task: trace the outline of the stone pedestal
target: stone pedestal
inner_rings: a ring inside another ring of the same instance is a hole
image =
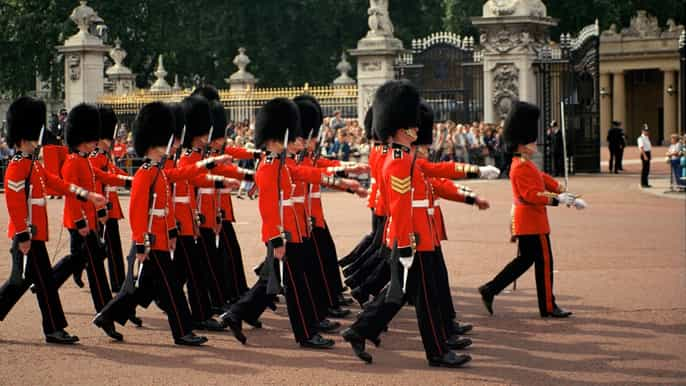
[[[557,25],[557,20],[546,16],[546,8],[540,0],[526,0],[495,1],[491,0],[484,5],[483,16],[472,18],[472,22],[481,32],[480,42],[482,47],[484,72],[484,121],[489,122],[498,122],[506,116],[513,101],[520,100],[537,103],[536,79],[533,65],[541,48],[549,44],[549,28]]]
[[[239,53],[233,60],[233,64],[237,66],[239,69],[224,81],[229,84],[231,93],[240,92],[245,92],[254,89],[258,79],[252,74],[246,70],[247,65],[251,63],[249,58],[245,53],[246,49],[242,47],[238,49]]]
[[[113,91],[114,95],[124,95],[133,92],[135,88],[134,82],[135,80],[135,76],[130,69],[123,64],[123,60],[127,57],[127,53],[121,46],[121,42],[118,38],[115,42],[115,48],[109,51],[109,56],[114,60],[115,64],[106,70],[106,75],[113,85]]]
[[[87,6],[87,2],[82,0],[79,6],[72,12],[70,19],[77,24],[79,31],[74,35],[66,40],[63,46],[57,46],[58,51],[63,54],[65,66],[65,82],[64,86],[65,96],[65,106],[68,110],[81,102],[94,103],[104,92],[104,55],[109,51],[110,47],[106,46],[100,38],[92,33],[91,27],[97,24],[102,25],[102,21],[94,10]]]

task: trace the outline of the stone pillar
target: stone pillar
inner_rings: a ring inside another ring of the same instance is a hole
[[[59,52],[63,54],[65,66],[64,86],[65,96],[65,106],[68,110],[81,102],[94,103],[104,92],[104,55],[111,48],[104,44],[101,38],[93,33],[102,34],[106,29],[103,21],[91,7],[87,6],[87,1],[81,0],[79,6],[73,10],[70,18],[78,27],[79,31],[65,41],[64,45],[56,47]]]
[[[672,70],[663,71],[664,76],[663,105],[663,112],[664,116],[663,120],[664,124],[663,123],[664,130],[663,137],[666,144],[669,144],[671,134],[678,133],[677,120],[678,116],[677,107],[677,91],[679,86],[676,75],[676,71]]]
[[[388,11],[388,0],[371,0],[371,4],[368,10],[368,24],[370,29],[365,37],[358,41],[357,48],[349,51],[351,55],[357,58],[358,106],[358,122],[363,122],[367,110],[373,102],[374,95],[379,86],[386,82],[395,78],[395,71],[394,67],[397,56],[404,51],[402,42],[393,36],[394,30]]]
[[[612,111],[612,119],[620,122],[626,130],[628,126],[628,122],[626,122],[626,93],[624,72],[619,72],[613,73],[613,83],[612,100],[613,104]]]
[[[608,131],[611,125],[612,117],[612,107],[611,84],[611,74],[607,73],[600,73],[600,117],[601,143],[606,145],[607,141],[606,139]]]

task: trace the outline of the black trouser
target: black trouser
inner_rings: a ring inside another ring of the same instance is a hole
[[[622,169],[622,161],[624,149],[620,147],[610,147],[609,150],[610,151],[609,170],[611,172],[617,172]]]
[[[118,292],[123,284],[125,277],[125,266],[119,229],[119,221],[113,218],[109,218],[106,223],[105,236],[105,244],[107,248],[108,264],[108,270],[110,278],[110,283],[112,292]]]
[[[96,312],[98,312],[113,298],[109,288],[103,260],[104,254],[103,248],[100,244],[95,232],[90,231],[86,237],[81,236],[76,229],[69,229],[71,239],[70,246],[70,254],[61,259],[53,268],[53,277],[58,289],[71,276],[75,273],[80,273],[85,268],[87,273],[89,285],[93,302]]]
[[[646,157],[641,156],[642,165],[641,178],[641,186],[645,186],[649,185],[648,178],[650,170],[651,153],[650,151],[646,151],[645,153]]]
[[[275,263],[274,269],[279,269],[277,264],[283,264],[283,281],[289,319],[297,342],[302,342],[311,338],[317,331],[311,327],[317,322],[306,291],[306,281],[304,269],[303,250],[303,244],[288,242],[286,249],[286,256],[281,263]],[[231,307],[230,312],[236,317],[241,320],[253,321],[258,319],[273,299],[273,295],[267,295],[268,277],[260,276],[255,285],[236,302]]]
[[[200,236],[197,241],[201,248],[207,265],[206,277],[211,301],[213,307],[219,308],[225,305],[227,299],[226,296],[227,286],[226,277],[224,274],[224,266],[223,255],[219,253],[216,247],[214,230],[209,228],[200,228]]]
[[[227,290],[227,294],[226,298],[229,300],[235,300],[245,293],[248,289],[246,277],[243,262],[241,250],[232,222],[228,221],[223,221],[220,237],[220,250],[224,251],[227,257],[224,262],[225,266]]]
[[[302,244],[302,252],[298,256],[298,260],[295,264],[302,264],[302,268],[305,275],[304,287],[300,287],[309,300],[313,308],[315,317],[318,323],[326,318],[328,309],[332,304],[333,300],[329,292],[326,278],[326,274],[322,258],[318,255],[314,244],[311,238],[304,238]]]
[[[206,279],[207,266],[206,261],[203,257],[202,247],[197,243],[193,236],[178,236],[176,250],[174,256],[174,268],[177,275],[179,285],[183,288],[184,284],[187,286],[189,303],[191,311],[192,320],[195,322],[201,322],[210,319],[212,315],[211,308],[211,304]]]
[[[554,157],[554,175],[557,176],[563,176],[564,174],[564,156],[561,154],[555,154]]]
[[[339,297],[343,291],[343,287],[339,268],[335,245],[330,234],[328,227],[321,228],[317,227],[313,227],[312,234],[312,240],[316,251],[322,262],[325,275],[327,297],[331,307],[336,308],[340,307]]]
[[[44,241],[31,241],[31,248],[28,255],[25,277],[22,280],[23,264],[23,254],[18,250],[15,238],[10,251],[12,260],[12,271],[10,279],[0,287],[0,321],[4,320],[13,307],[33,283],[41,313],[44,334],[48,334],[65,329],[67,325],[57,288],[53,279],[49,256]]]
[[[384,217],[377,217],[377,228],[372,242],[368,248],[359,256],[356,267],[351,267],[355,271],[346,277],[346,284],[353,288],[358,286],[363,283],[366,278],[375,267],[377,266],[378,262],[373,260],[373,258],[377,253],[379,249],[383,246],[383,240],[386,218]]]
[[[376,255],[372,258],[377,261],[377,265],[365,279],[357,288],[361,293],[363,295],[370,295],[377,296],[390,279],[390,267],[388,263],[388,259],[390,256],[391,250],[384,246],[378,250]]]
[[[405,296],[405,302],[409,301],[414,305],[422,340],[427,358],[439,357],[449,350],[445,345],[445,338],[441,331],[442,322],[438,301],[437,289],[434,280],[436,270],[435,263],[436,259],[435,252],[418,252],[410,269],[407,284],[407,292]],[[397,304],[386,301],[386,294],[389,288],[387,285],[374,300],[364,310],[351,327],[356,332],[361,336],[368,339],[376,339],[384,329],[401,309],[403,304]]]
[[[487,283],[485,289],[487,294],[494,296],[498,294],[510,284],[528,270],[535,263],[535,274],[539,309],[541,316],[546,316],[553,311],[555,304],[555,299],[553,293],[553,261],[552,250],[550,244],[549,234],[540,234],[536,235],[522,235],[518,236],[518,256],[513,260],[491,281]]]
[[[442,318],[444,323],[444,331],[449,335],[454,333],[453,328],[454,324],[453,322],[457,317],[452,296],[448,272],[443,253],[441,247],[439,246],[436,251],[436,270],[435,279],[438,292],[439,300],[438,300]]]
[[[121,290],[116,297],[106,305],[100,313],[99,318],[106,322],[115,322],[124,326],[130,315],[134,314],[140,297],[156,299],[159,306],[167,315],[170,328],[174,338],[179,338],[192,332],[192,322],[189,308],[181,286],[178,282],[173,263],[168,252],[152,250],[148,259],[143,264],[138,282],[140,286],[132,290]]]
[[[349,254],[342,258],[341,260],[345,262],[345,265],[348,265],[354,262],[362,252],[366,250],[371,244],[373,240],[376,231],[377,223],[378,222],[377,217],[374,213],[374,209],[372,207],[371,212],[372,216],[371,220],[372,228],[371,232],[363,237],[362,239]]]

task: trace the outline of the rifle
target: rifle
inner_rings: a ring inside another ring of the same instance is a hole
[[[564,166],[564,185],[565,191],[567,191],[569,179],[568,172],[568,162],[567,149],[566,130],[565,107],[564,101],[560,101],[561,109],[561,125],[563,146]]]
[[[32,209],[33,205],[31,202],[33,190],[33,187],[31,183],[31,178],[34,166],[34,164],[39,156],[43,140],[45,129],[45,125],[43,125],[40,132],[37,146],[33,151],[29,173],[27,177],[25,186],[29,185],[25,188],[27,193],[27,217],[26,221],[30,237],[32,237],[34,232],[32,221]],[[28,254],[24,254],[22,262],[22,280],[26,280],[26,272],[28,260]]]

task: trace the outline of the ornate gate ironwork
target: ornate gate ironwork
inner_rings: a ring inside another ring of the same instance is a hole
[[[537,75],[537,89],[538,103],[542,110],[542,115],[539,127],[539,148],[543,148],[544,168],[548,173],[553,171],[553,153],[551,136],[548,132],[549,125],[552,120],[560,120],[560,101],[565,102],[565,115],[570,173],[581,172],[600,173],[600,151],[599,66],[599,28],[596,23],[583,28],[576,39],[567,34],[562,34],[559,47],[544,46],[539,52],[535,67]]]
[[[474,37],[462,37],[453,33],[443,32],[412,41],[412,50],[399,56],[396,62],[396,78],[406,78],[413,82],[420,90],[423,97],[432,107],[436,115],[436,120],[444,121],[449,119],[458,122],[469,122],[483,119],[483,72],[478,53],[474,52]]]

